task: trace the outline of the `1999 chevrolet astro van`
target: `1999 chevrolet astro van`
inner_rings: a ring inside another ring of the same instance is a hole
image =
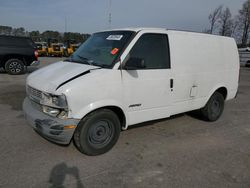
[[[204,34],[162,29],[149,29],[137,28],[135,29],[127,29],[106,31],[93,34],[70,58],[43,68],[31,74],[27,79],[27,97],[23,104],[26,119],[35,130],[47,139],[60,144],[68,144],[73,139],[77,148],[83,153],[90,155],[98,155],[109,151],[117,141],[121,130],[126,130],[129,126],[143,122],[169,117],[176,114],[196,110],[200,110],[201,115],[208,121],[216,121],[222,114],[225,101],[235,98],[238,89],[239,69],[239,56],[235,39]]]

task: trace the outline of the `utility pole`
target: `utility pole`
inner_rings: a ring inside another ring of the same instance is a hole
[[[112,25],[112,0],[109,0],[109,29],[111,29]]]
[[[65,17],[65,34],[67,31],[67,17]]]

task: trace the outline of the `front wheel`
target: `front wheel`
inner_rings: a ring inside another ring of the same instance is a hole
[[[218,92],[215,92],[211,97],[204,108],[201,109],[201,113],[204,118],[208,121],[213,122],[219,119],[223,112],[224,108],[224,100],[225,100],[222,94]]]
[[[119,119],[116,114],[112,111],[108,109],[101,109],[91,113],[81,120],[78,126],[74,135],[74,140],[75,144],[79,151],[85,154],[93,156],[102,154],[108,152],[116,143],[119,137],[121,129],[121,125]]]

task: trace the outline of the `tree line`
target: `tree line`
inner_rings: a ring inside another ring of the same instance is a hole
[[[243,4],[241,9],[239,10],[237,15],[232,15],[230,9],[221,5],[212,11],[208,18],[210,24],[209,28],[207,28],[202,32],[224,36],[234,37],[238,43],[239,47],[245,47],[250,46],[249,40],[250,28],[250,0],[246,0]],[[46,41],[50,38],[56,39],[60,42],[64,42],[68,40],[74,40],[79,43],[84,41],[91,35],[87,34],[77,33],[73,32],[69,32],[61,33],[57,31],[47,31],[40,33],[39,31],[35,31],[27,32],[23,27],[17,28],[13,28],[9,26],[0,26],[0,35],[28,36],[30,36],[35,42]]]
[[[206,33],[215,34],[223,36],[235,37],[239,47],[246,47],[250,45],[249,43],[250,25],[250,0],[246,0],[243,4],[241,9],[238,12],[238,14],[233,16],[229,8],[221,5],[212,11],[208,18],[209,20],[210,25],[209,29],[205,29],[204,32]]]
[[[1,26],[0,24],[0,35],[4,35],[23,36],[27,36],[32,38],[34,42],[47,42],[48,39],[55,39],[59,41],[57,42],[65,42],[69,40],[73,40],[77,42],[75,43],[81,43],[85,41],[90,35],[91,34],[86,34],[74,32],[67,32],[61,33],[57,31],[50,31],[50,30],[42,32],[38,31],[33,31],[29,32],[24,29],[23,27],[17,28],[13,28],[9,26]]]

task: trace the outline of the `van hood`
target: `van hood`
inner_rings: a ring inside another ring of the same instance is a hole
[[[60,62],[54,63],[50,65],[40,69],[29,75],[27,79],[27,85],[28,85],[42,91],[50,93],[54,93],[59,87],[67,83],[76,78],[84,75],[90,73],[91,70],[99,69],[99,67],[88,65],[76,63],[62,61]]]

